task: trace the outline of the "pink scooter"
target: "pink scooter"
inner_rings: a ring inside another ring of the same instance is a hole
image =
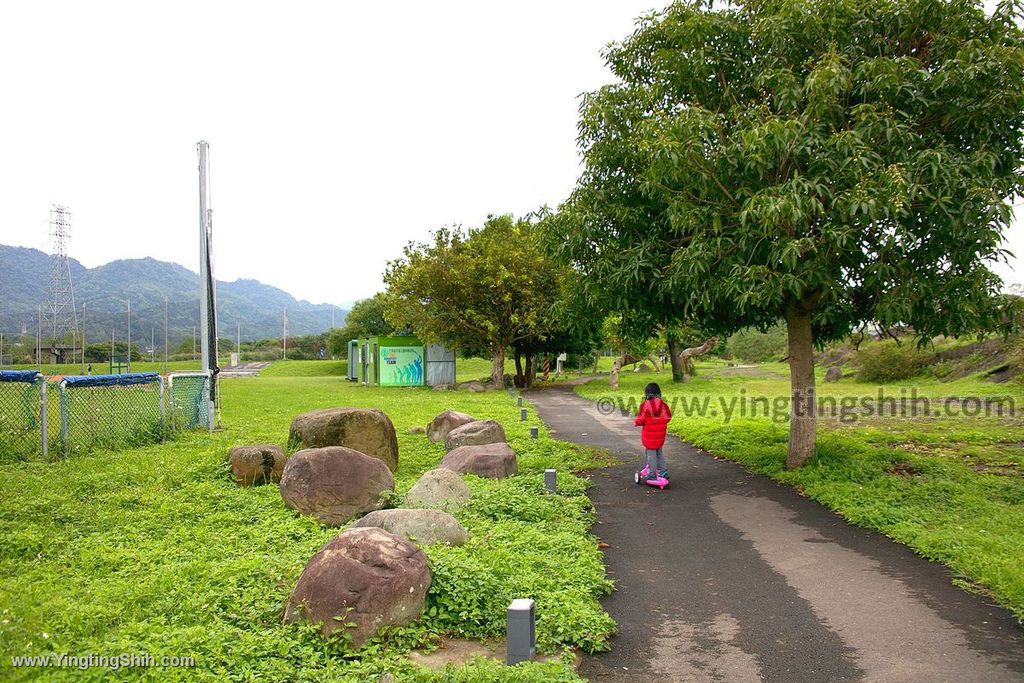
[[[645,465],[643,469],[634,473],[634,483],[639,484],[644,483],[650,486],[658,487],[661,491],[662,490],[669,485],[669,480],[663,477],[659,476],[652,478],[646,479],[649,473],[649,467]]]

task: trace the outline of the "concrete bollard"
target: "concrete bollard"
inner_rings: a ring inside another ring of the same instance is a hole
[[[534,659],[536,647],[535,622],[535,608],[533,599],[513,599],[507,610],[507,653],[506,662],[509,666]]]
[[[524,409],[521,409],[521,421],[525,421],[528,419],[527,416],[527,411],[524,407]]]
[[[530,435],[531,439],[537,439],[538,437],[538,427],[534,426],[530,428]]]
[[[544,480],[545,488],[551,493],[557,493],[557,471],[554,469],[546,469],[544,473]]]

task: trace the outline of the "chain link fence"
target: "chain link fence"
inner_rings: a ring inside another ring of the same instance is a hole
[[[165,433],[164,380],[155,372],[63,378],[59,385],[60,407],[60,431],[61,449],[64,455],[100,449],[112,449],[136,446],[161,441]]]
[[[208,429],[211,425],[210,403],[208,399],[210,384],[210,377],[208,373],[190,372],[170,374],[168,379],[169,393],[170,418],[171,429],[178,430]]]
[[[28,370],[24,371],[0,370],[0,462],[15,460],[24,460],[39,456],[46,458],[48,442],[43,435],[47,433],[45,408],[46,384],[43,376],[39,372]]]
[[[166,392],[164,379],[157,373],[58,377],[48,379],[38,372],[29,370],[0,371],[0,462],[51,458],[97,450],[110,450],[133,447],[162,441],[174,432],[211,428],[210,377],[208,373],[173,373],[168,377]]]

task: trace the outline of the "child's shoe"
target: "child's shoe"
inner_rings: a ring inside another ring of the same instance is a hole
[[[658,477],[662,478],[666,480],[669,480],[669,473],[667,469],[663,469],[658,471]]]

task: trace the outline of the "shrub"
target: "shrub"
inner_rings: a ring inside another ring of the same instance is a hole
[[[757,363],[778,360],[787,354],[788,345],[786,328],[781,324],[777,324],[764,333],[752,328],[744,329],[729,337],[726,347],[725,352],[744,362]]]
[[[861,368],[858,374],[858,379],[863,382],[889,382],[903,380],[917,375],[934,360],[934,353],[921,348],[911,343],[897,344],[891,340],[862,347],[858,354],[858,358]]]

